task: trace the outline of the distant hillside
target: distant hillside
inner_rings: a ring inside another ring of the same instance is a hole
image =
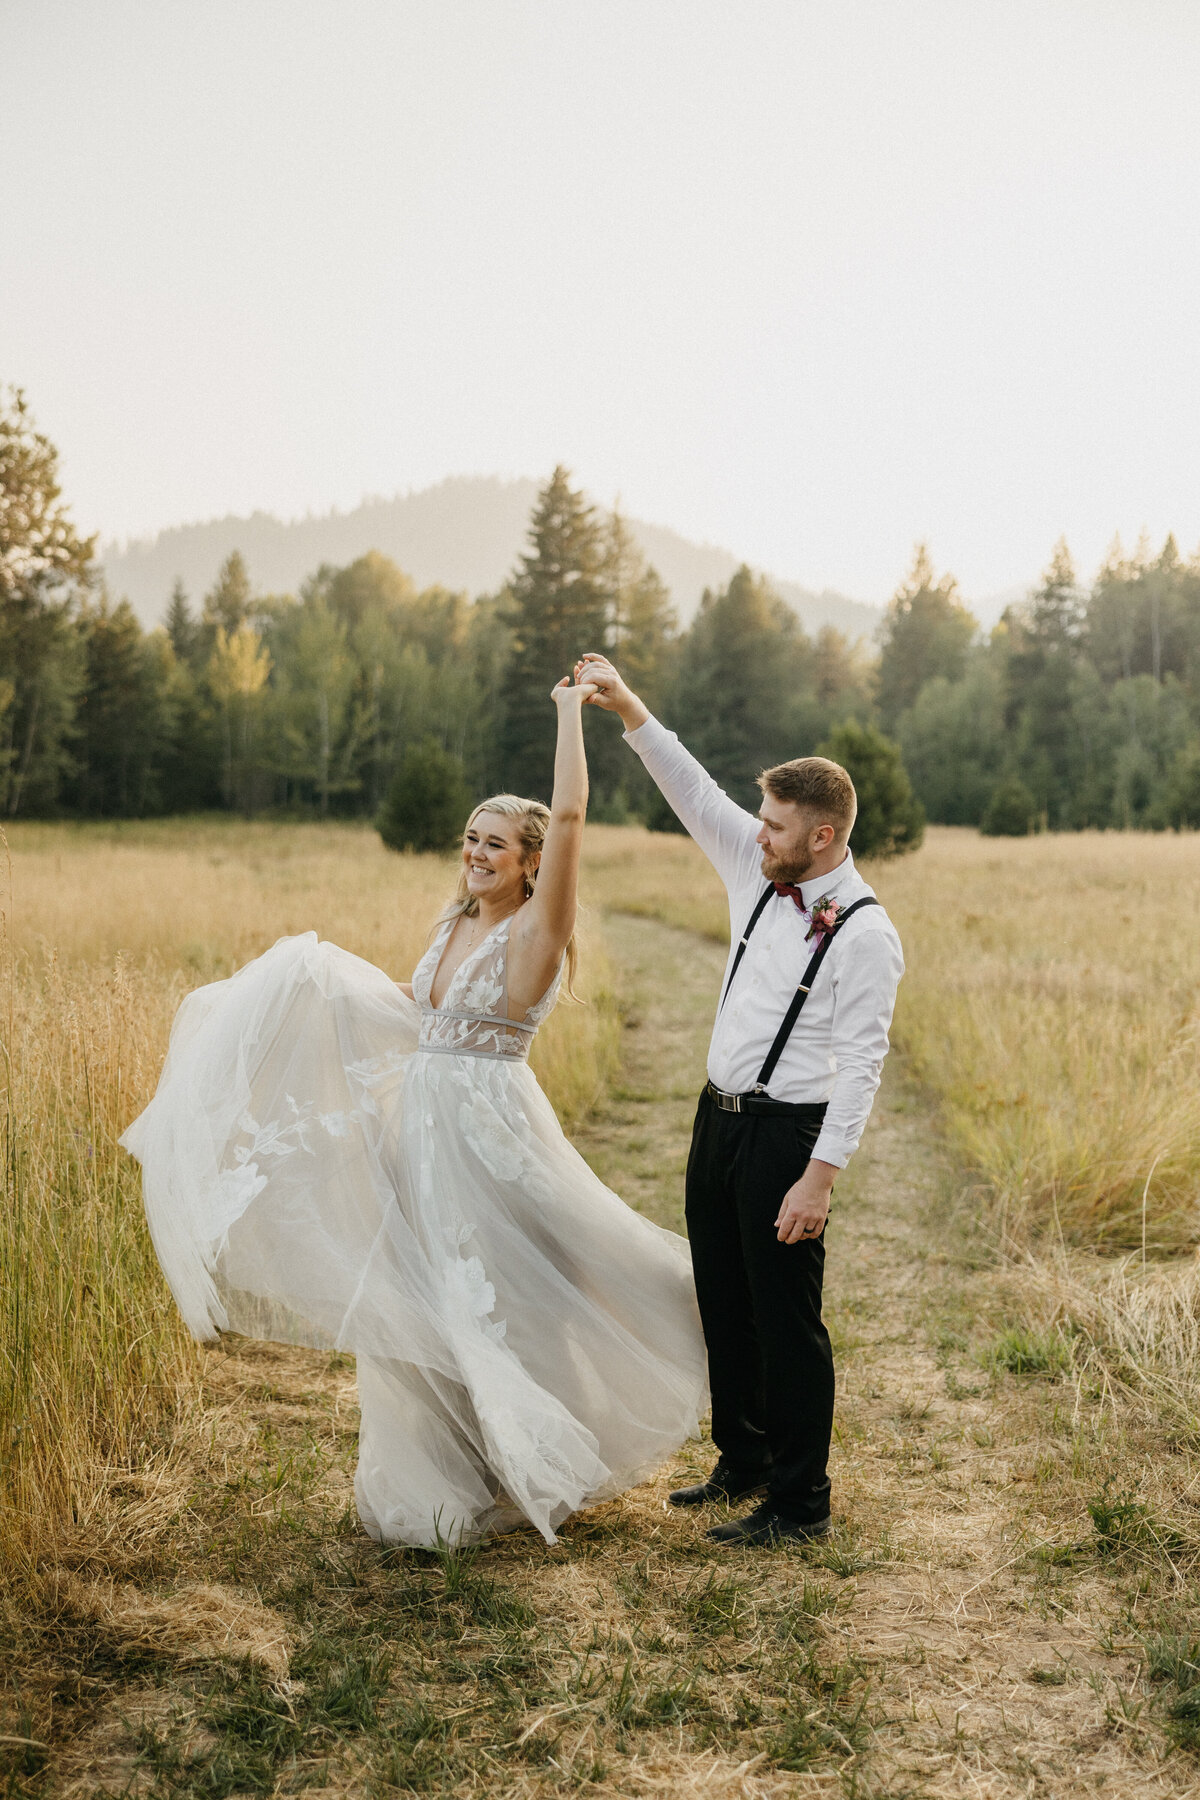
[[[495,591],[509,575],[523,547],[538,486],[531,480],[503,481],[495,478],[453,477],[418,493],[368,501],[352,511],[282,522],[265,512],[170,528],[152,539],[105,547],[103,561],[111,593],[128,597],[145,624],[159,623],[177,578],[196,601],[211,587],[221,562],[236,548],[244,555],[257,592],[290,593],[323,562],[342,566],[373,548],[390,557],[423,587],[437,583],[473,594]],[[672,593],[683,620],[691,617],[704,588],[724,586],[740,560],[723,548],[695,544],[665,527],[630,519],[631,528]],[[784,580],[775,585],[811,631],[832,623],[852,639],[874,631],[880,610],[829,591],[817,594]]]

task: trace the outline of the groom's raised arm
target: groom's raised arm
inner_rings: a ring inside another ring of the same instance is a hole
[[[589,654],[576,667],[576,680],[585,679],[597,687],[589,703],[618,713],[625,728],[625,735],[685,828],[711,861],[728,888],[734,888],[757,870],[759,821],[730,798],[672,732],[654,718],[641,700],[633,694],[611,663],[599,655]]]

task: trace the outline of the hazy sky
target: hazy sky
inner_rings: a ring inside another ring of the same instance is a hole
[[[562,459],[592,493],[806,583],[880,601],[897,585],[918,536],[978,596],[1036,576],[1062,531],[1089,573],[1115,530],[1200,541],[1200,4],[1189,0],[235,0],[0,0],[0,378],[21,383],[63,456],[64,485],[81,523],[110,537],[255,507],[290,516],[471,472],[542,475]]]

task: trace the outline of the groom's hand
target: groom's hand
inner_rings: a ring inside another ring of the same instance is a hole
[[[596,653],[586,653],[575,666],[574,675],[576,682],[586,682],[595,689],[585,702],[617,713],[627,731],[636,729],[650,717],[649,710],[639,698],[632,692],[608,659]]]
[[[828,1215],[834,1180],[838,1171],[835,1165],[813,1159],[808,1164],[802,1176],[786,1193],[776,1221],[777,1237],[780,1242],[790,1244],[818,1238],[823,1230]]]

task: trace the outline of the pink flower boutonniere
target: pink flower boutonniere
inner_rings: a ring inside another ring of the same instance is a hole
[[[811,922],[805,941],[810,941],[817,936],[832,934],[844,909],[842,905],[830,896],[824,895],[815,900],[809,911]]]

